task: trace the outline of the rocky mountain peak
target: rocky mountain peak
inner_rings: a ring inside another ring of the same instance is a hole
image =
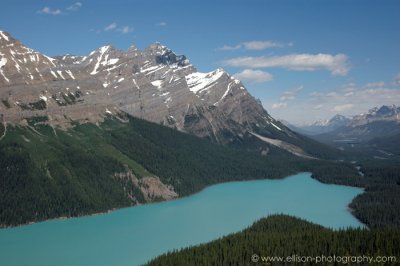
[[[23,45],[19,40],[15,39],[12,35],[5,31],[0,30],[0,49],[9,49],[13,47],[14,46],[23,46]]]
[[[137,56],[138,56],[139,52],[140,52],[138,48],[133,44],[128,48],[127,53],[126,53],[129,58],[133,58]]]
[[[124,52],[119,50],[115,48],[111,45],[105,45],[93,51],[87,56],[83,57],[81,62],[86,65],[86,67],[90,72],[91,75],[95,75],[99,73],[104,69],[108,68],[110,66],[117,64],[124,55]]]
[[[55,56],[54,59],[56,59],[63,64],[68,65],[76,65],[81,63],[83,58],[85,57],[81,56],[68,54],[61,56]]]
[[[159,54],[163,54],[165,51],[170,50],[167,46],[164,45],[159,42],[155,42],[155,43],[149,45],[145,50],[146,51]]]
[[[97,50],[92,51],[91,55],[93,53],[104,53],[108,51],[110,51],[114,49],[116,49],[110,44],[106,44],[108,45],[105,45],[96,49]]]
[[[254,132],[271,137],[285,135],[293,137],[291,131],[271,117],[254,97],[250,95],[243,84],[222,69],[206,72],[198,72],[185,55],[179,55],[160,43],[154,43],[142,51],[132,46],[125,52],[108,45],[98,48],[86,56],[66,55],[50,58],[21,45],[11,50],[3,47],[0,51],[0,88],[7,88],[0,91],[0,113],[4,114],[5,121],[20,123],[29,117],[48,116],[47,123],[57,126],[67,127],[71,125],[71,121],[96,123],[108,116],[122,112],[183,131],[221,143],[238,141],[250,132]],[[12,38],[8,35],[1,35],[3,39]]]
[[[173,65],[180,66],[182,67],[190,65],[190,61],[187,59],[185,55],[177,55],[169,49],[166,49],[162,54],[158,55],[156,55],[156,63],[160,64]]]
[[[339,114],[337,114],[331,118],[330,121],[344,121],[349,119],[344,116]]]
[[[333,127],[337,127],[344,126],[348,121],[349,123],[350,119],[342,115],[338,114],[329,119],[327,125],[336,125]]]
[[[188,59],[185,55],[179,55],[177,54],[166,46],[158,42],[152,44],[148,47],[144,49],[143,54],[145,55],[146,59],[151,61],[155,64],[160,64],[167,65],[173,67],[183,67],[188,66],[190,65],[190,61]]]
[[[1,35],[0,50],[0,85],[23,84],[30,84],[37,83],[46,79],[44,76],[49,73],[49,68],[57,67],[58,61],[55,59],[42,54],[32,49],[27,47],[7,33],[1,30],[0,37]]]
[[[311,135],[315,135],[330,132],[346,125],[350,120],[350,119],[342,115],[336,114],[336,115],[329,119],[323,120],[319,120],[312,123],[298,126],[290,126],[296,131],[302,132],[305,134]]]
[[[0,45],[8,44],[14,42],[15,42],[15,38],[14,40],[11,35],[8,33],[0,30]]]
[[[376,115],[379,116],[391,116],[395,114],[397,114],[397,107],[394,105],[389,106],[384,105],[382,106],[376,110]]]
[[[359,115],[354,116],[351,122],[352,127],[363,125],[365,125],[372,122],[383,121],[395,121],[400,122],[400,107],[399,109],[396,105],[386,106],[388,105],[384,105],[380,107],[375,107],[371,109],[367,112]]]

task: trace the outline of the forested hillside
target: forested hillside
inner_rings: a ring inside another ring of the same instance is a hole
[[[363,260],[358,265],[397,265],[400,260],[400,229],[351,229],[334,231],[312,223],[296,218],[284,215],[274,215],[260,220],[247,229],[227,236],[209,243],[172,252],[158,257],[147,264],[149,266],[210,265],[357,265],[355,260],[361,256]],[[337,256],[337,261],[328,262],[327,257]],[[387,263],[378,263],[377,260],[383,260]]]
[[[272,147],[267,156],[261,156],[257,153],[229,148],[165,127],[142,120],[126,116],[121,118],[109,118],[98,126],[94,124],[78,124],[67,130],[61,130],[44,124],[46,117],[30,118],[25,126],[7,125],[7,134],[0,142],[0,170],[1,174],[0,199],[0,225],[5,226],[23,224],[29,222],[65,216],[69,217],[105,211],[110,209],[133,205],[149,201],[135,183],[128,178],[116,178],[116,173],[130,173],[140,181],[143,176],[158,176],[163,184],[171,185],[176,193],[181,196],[196,192],[208,185],[226,181],[268,178],[280,178],[300,171],[309,170],[308,162]]]
[[[3,227],[65,216],[69,217],[101,212],[116,208],[165,199],[161,197],[148,198],[142,189],[148,185],[138,186],[143,177],[155,177],[180,196],[185,196],[200,190],[206,186],[220,182],[270,178],[281,178],[299,172],[309,171],[313,173],[313,177],[323,182],[365,187],[367,192],[356,199],[352,206],[357,217],[369,226],[400,226],[398,182],[399,170],[395,166],[387,177],[383,175],[386,165],[373,172],[362,164],[363,170],[367,173],[365,177],[360,176],[353,164],[324,160],[313,160],[300,158],[266,143],[262,150],[268,150],[267,155],[261,155],[259,150],[227,147],[159,125],[128,116],[108,118],[98,125],[92,124],[76,124],[73,128],[62,130],[44,124],[46,117],[30,118],[25,126],[7,125],[7,134],[0,142],[0,170],[1,174],[0,223]],[[390,212],[382,213],[380,210],[389,208]],[[365,166],[374,164],[368,162]]]
[[[354,214],[363,222],[367,224],[371,227],[400,227],[400,162],[392,160],[368,160],[361,163],[361,167],[360,169],[364,175],[363,179],[366,180],[366,188],[364,193],[356,197],[350,205],[350,207],[354,210]]]

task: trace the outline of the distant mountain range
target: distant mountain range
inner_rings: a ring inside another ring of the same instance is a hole
[[[297,132],[308,135],[315,135],[330,132],[338,128],[346,125],[350,120],[350,119],[342,115],[336,114],[338,115],[336,115],[330,119],[326,120],[319,120],[315,122],[309,124],[299,125],[296,126],[289,123],[286,124],[289,128]]]
[[[372,153],[377,157],[387,158],[395,154],[400,155],[400,142],[400,107],[394,105],[388,106],[384,105],[370,109],[368,112],[354,116],[353,118],[347,118],[338,114],[326,122],[317,122],[311,125],[299,127],[290,127],[294,130],[303,133],[307,133],[317,140],[345,150],[360,150],[365,152]]]

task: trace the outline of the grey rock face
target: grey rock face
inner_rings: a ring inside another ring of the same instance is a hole
[[[141,51],[132,45],[126,52],[116,49],[109,45],[100,48],[85,56],[68,55],[51,58],[26,47],[6,33],[0,32],[0,99],[1,97],[0,110],[7,122],[18,123],[31,116],[47,115],[51,124],[67,127],[72,121],[85,122],[99,122],[107,115],[112,115],[122,111],[141,118],[168,126],[222,143],[230,142],[248,132],[255,131],[259,128],[275,130],[288,131],[285,127],[270,116],[256,99],[249,94],[242,83],[221,69],[206,73],[198,72],[184,55],[178,55],[158,42]]]

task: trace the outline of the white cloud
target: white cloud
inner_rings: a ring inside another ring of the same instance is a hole
[[[243,43],[243,47],[248,50],[262,50],[270,48],[280,48],[288,46],[290,46],[293,44],[286,44],[269,41],[251,41],[249,42],[245,42]]]
[[[238,45],[232,46],[226,45],[222,46],[224,47],[218,48],[218,50],[229,51],[237,50],[241,48],[243,46],[240,44]]]
[[[373,107],[378,107],[382,105],[399,104],[400,100],[400,90],[393,87],[380,87],[376,86],[372,87],[367,84],[363,86],[356,86],[355,83],[351,90],[346,87],[341,87],[335,90],[326,92],[317,92],[310,94],[311,98],[308,100],[311,105],[324,105],[323,111],[333,113],[340,112],[347,115],[353,115],[364,112]],[[376,85],[381,85],[380,83]]]
[[[66,8],[66,10],[71,11],[75,11],[79,10],[82,6],[82,3],[81,2],[77,2],[75,3],[70,6]]]
[[[108,31],[113,30],[117,28],[117,23],[114,22],[110,24],[104,28],[104,31]]]
[[[292,100],[295,99],[295,95],[290,93],[291,92],[285,92],[280,98],[280,100],[284,101],[288,100]]]
[[[105,31],[117,31],[123,34],[126,34],[131,32],[135,29],[133,27],[127,26],[119,27],[118,29],[118,24],[115,22],[114,22],[110,24],[103,29]]]
[[[38,11],[36,12],[39,14],[56,15],[66,14],[68,13],[61,11],[63,10],[56,8],[58,9],[53,9],[49,7],[45,6],[45,7]],[[71,5],[66,8],[65,7],[65,11],[77,11],[82,7],[82,3],[80,2],[75,2],[75,3]]]
[[[395,78],[395,83],[396,85],[400,85],[400,73],[396,75]]]
[[[323,69],[329,70],[332,75],[345,75],[349,72],[348,57],[343,54],[332,55],[319,53],[321,54],[293,54],[281,56],[265,57],[266,56],[256,57],[240,57],[229,59],[222,62],[226,65],[235,67],[256,68],[264,68],[277,67],[299,71],[313,71]]]
[[[323,105],[321,104],[319,104],[313,107],[314,110],[319,110],[323,108]]]
[[[319,97],[324,95],[320,92],[315,91],[309,94],[311,95],[309,96],[314,97]]]
[[[61,15],[62,13],[60,9],[51,9],[51,8],[46,6],[42,9],[36,12],[40,14],[56,15]]]
[[[308,97],[299,97],[289,103],[286,108],[278,108],[282,105],[274,104],[273,98],[270,102],[264,104],[270,109],[271,115],[282,118],[292,123],[313,122],[317,120],[324,120],[329,119],[334,115],[339,113],[349,117],[359,114],[364,113],[368,110],[374,107],[379,107],[383,105],[399,105],[400,101],[400,88],[392,83],[385,81],[385,87],[367,87],[365,83],[362,87],[356,84],[344,84],[331,91],[323,89],[310,93]],[[281,99],[279,102],[284,103]]]
[[[353,108],[354,105],[352,104],[345,104],[341,105],[337,105],[332,108],[331,111],[336,112],[340,112],[347,111]]]
[[[222,47],[217,49],[217,50],[221,50],[230,51],[237,50],[243,48],[247,50],[264,50],[270,48],[281,48],[294,45],[291,43],[281,43],[270,41],[250,41],[248,42],[243,42],[236,45],[225,45]]]
[[[241,72],[234,74],[235,77],[241,80],[245,80],[256,83],[261,83],[273,80],[273,75],[267,72],[266,72],[259,70],[246,69]]]
[[[334,91],[332,92],[330,92],[325,95],[328,97],[334,97],[338,96],[338,93]]]
[[[161,26],[162,27],[167,26],[167,23],[165,22],[160,22],[155,25],[157,26]]]
[[[385,82],[384,81],[380,81],[378,82],[374,82],[368,83],[367,82],[366,87],[370,88],[383,87],[385,86]]]
[[[356,84],[354,83],[349,83],[345,84],[342,86],[341,87],[339,90],[342,92],[353,92],[356,88]]]
[[[280,98],[280,100],[284,101],[291,100],[295,99],[297,95],[297,93],[303,89],[303,85],[300,86],[293,90],[289,91],[285,91]]]
[[[123,34],[125,34],[129,33],[133,31],[133,28],[132,28],[128,26],[125,26],[117,30],[119,31]]]
[[[285,102],[279,102],[281,103],[276,103],[272,104],[271,108],[274,109],[284,108],[287,107],[287,103]]]

